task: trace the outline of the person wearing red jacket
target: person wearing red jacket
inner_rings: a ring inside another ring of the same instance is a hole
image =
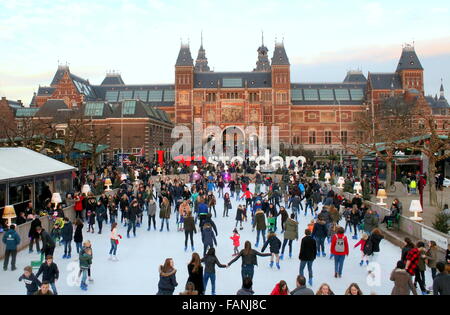
[[[334,255],[335,263],[335,278],[341,278],[342,274],[345,257],[349,255],[349,249],[348,240],[346,236],[344,235],[345,231],[343,227],[339,227],[336,234],[333,237],[330,250],[332,255]]]
[[[244,192],[240,199],[243,199],[245,196],[246,202],[246,210],[249,205],[251,206],[249,207],[252,207],[252,203],[253,193],[252,194],[248,188],[245,190],[243,190]]]
[[[271,295],[289,295],[289,291],[287,285],[288,284],[284,281],[280,281],[275,287],[271,293]]]
[[[80,197],[78,193],[76,193],[74,197],[75,203],[74,208],[76,216],[76,219],[79,218],[82,220],[83,220],[82,214],[83,208],[83,201],[84,197],[82,194]]]
[[[235,228],[233,232],[233,236],[230,237],[231,240],[233,240],[234,252],[233,256],[237,256],[239,253],[240,240],[240,236],[236,228]]]

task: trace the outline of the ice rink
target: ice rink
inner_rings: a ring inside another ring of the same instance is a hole
[[[95,282],[89,283],[88,292],[81,291],[77,277],[79,268],[74,243],[72,243],[72,260],[62,259],[64,247],[58,246],[55,251],[55,261],[60,271],[60,277],[56,284],[59,294],[83,295],[90,294],[120,294],[129,295],[156,294],[159,278],[158,267],[167,258],[174,258],[178,285],[175,294],[182,292],[188,276],[187,267],[192,251],[184,252],[184,232],[177,232],[175,215],[173,213],[170,220],[170,232],[160,232],[159,208],[157,214],[157,230],[147,231],[147,216],[144,212],[144,226],[137,229],[137,238],[126,239],[126,228],[121,225],[119,231],[123,238],[118,247],[118,262],[108,261],[110,245],[109,236],[110,224],[104,226],[102,235],[86,233],[86,225],[83,234],[85,240],[90,240],[93,245],[93,255],[92,276]],[[314,282],[312,289],[316,291],[322,283],[328,283],[335,294],[342,295],[352,282],[358,283],[364,294],[390,294],[393,284],[389,279],[390,274],[400,257],[400,248],[384,240],[380,243],[381,251],[371,262],[374,277],[368,275],[368,269],[359,265],[361,256],[359,247],[354,250],[353,246],[357,241],[353,240],[348,232],[349,242],[351,249],[350,254],[345,261],[342,279],[334,279],[334,260],[330,260],[329,256],[317,258],[313,264]],[[310,213],[305,217],[303,213],[299,217],[299,230],[300,240],[293,243],[293,258],[289,259],[287,246],[284,259],[281,263],[281,270],[269,267],[270,257],[258,257],[258,266],[255,270],[254,287],[255,295],[269,295],[278,281],[285,280],[290,290],[295,289],[295,281],[299,271],[299,261],[298,257],[301,239],[307,225],[313,218]],[[216,207],[218,216],[214,220],[218,229],[218,241],[217,256],[222,264],[226,264],[232,259],[233,247],[230,237],[234,228],[236,208],[239,203],[233,197],[233,208],[226,219],[222,217],[224,199],[218,198]],[[17,254],[17,270],[13,272],[0,270],[0,295],[26,294],[25,284],[18,281],[24,267],[38,258],[37,253],[29,254],[27,249]],[[234,295],[241,286],[241,259],[227,269],[216,268],[217,275],[216,290],[218,295]],[[250,219],[244,225],[244,230],[240,231],[241,237],[241,250],[246,240],[250,240],[254,247],[257,232],[252,232]],[[194,237],[196,251],[202,256],[203,250],[201,236],[198,232]],[[426,271],[427,286],[431,285],[431,272]],[[211,295],[211,287],[209,282],[206,293]],[[282,242],[284,236],[278,235]],[[329,245],[327,244],[327,255],[329,252]],[[280,222],[278,222],[278,233],[280,228]],[[261,241],[258,250],[262,249]],[[307,268],[304,274],[307,278]]]

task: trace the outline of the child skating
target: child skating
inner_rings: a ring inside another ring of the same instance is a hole
[[[275,258],[276,260],[276,266],[279,271],[280,269],[280,263],[279,265],[280,257],[279,255],[281,247],[281,242],[278,238],[274,232],[270,232],[267,240],[263,246],[261,253],[262,252],[263,254],[268,245],[269,246],[271,255],[270,268],[273,268],[274,262]]]
[[[365,251],[366,244],[369,237],[368,236],[365,232],[362,236],[361,240],[357,243],[355,244],[354,248],[360,246],[361,254],[362,252],[362,257],[360,262],[360,266],[363,266],[365,259],[367,266],[369,263],[368,256]]]
[[[229,238],[232,240],[233,240],[234,252],[233,257],[238,255],[239,253],[240,240],[240,236],[236,228],[235,228],[233,232],[233,236]]]

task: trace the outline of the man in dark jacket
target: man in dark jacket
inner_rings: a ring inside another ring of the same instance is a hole
[[[139,207],[138,202],[136,199],[134,199],[131,204],[129,208],[128,215],[128,223],[127,234],[127,238],[130,238],[130,231],[133,230],[133,234],[135,238],[136,236],[136,222],[139,211]]]
[[[4,271],[6,271],[9,263],[9,258],[11,255],[11,269],[12,271],[16,270],[16,263],[17,247],[20,243],[21,240],[19,235],[18,234],[15,230],[15,225],[11,225],[8,230],[4,233],[2,240],[5,245],[6,245],[5,252],[4,264],[3,267]]]
[[[310,289],[306,287],[306,279],[304,276],[300,275],[299,275],[296,282],[297,284],[297,288],[292,291],[291,294],[292,295],[314,295],[314,292]]]
[[[37,227],[42,227],[42,224],[38,215],[36,213],[34,216],[34,220],[31,222],[29,231],[28,236],[30,239],[29,249],[29,253],[33,253],[33,244],[36,243],[36,248],[37,252],[41,252],[40,251],[39,234],[36,232]]]
[[[71,244],[73,236],[73,226],[69,219],[65,217],[64,220],[64,225],[61,232],[62,241],[64,245],[64,254],[63,259],[70,259],[71,257]]]
[[[55,248],[56,245],[50,234],[41,227],[37,227],[36,230],[38,234],[39,234],[43,244],[42,252],[43,252],[45,256],[53,256],[53,255]]]
[[[444,262],[437,262],[436,267],[439,271],[439,273],[435,278],[433,282],[433,294],[436,295],[450,295],[450,276],[446,271],[445,269],[446,267]]]
[[[217,241],[215,237],[214,233],[212,230],[211,225],[207,224],[206,223],[202,232],[202,241],[204,245],[204,251],[203,256],[205,256],[207,252],[208,248],[214,248],[214,245],[217,246]]]
[[[315,240],[311,236],[311,232],[308,228],[305,231],[305,237],[302,239],[299,257],[300,261],[300,273],[299,271],[300,276],[304,276],[304,269],[306,265],[308,266],[309,280],[309,285],[312,286],[313,280],[313,274],[312,267],[313,263],[316,258],[317,250],[317,245]]]
[[[210,213],[208,214],[207,214],[205,219],[202,221],[200,221],[200,228],[201,232],[203,230],[203,226],[207,224],[211,225],[212,228],[217,238],[218,234],[218,233],[216,225],[213,221],[212,218],[212,214]]]
[[[237,295],[254,295],[254,291],[252,289],[252,284],[253,286],[252,279],[248,278],[245,278],[243,281],[243,285],[241,289],[237,292]]]
[[[263,243],[267,242],[266,241],[266,231],[267,227],[266,222],[266,217],[263,211],[264,210],[258,210],[255,215],[255,219],[254,221],[253,228],[254,230],[256,226],[257,234],[257,238],[256,242],[255,247],[258,247],[259,243],[260,235],[261,233],[263,238]]]
[[[40,267],[37,274],[36,273],[36,278],[38,278],[42,273],[42,282],[46,281],[51,285],[54,295],[57,295],[57,292],[55,284],[59,277],[59,270],[57,266],[53,261],[53,256],[49,255],[47,257],[46,255],[46,260]]]
[[[326,238],[328,235],[328,229],[326,223],[323,219],[322,215],[319,215],[317,221],[314,225],[312,236],[315,239],[317,247],[317,255],[320,255],[320,251],[322,252],[322,256],[325,257],[326,256],[324,243]]]

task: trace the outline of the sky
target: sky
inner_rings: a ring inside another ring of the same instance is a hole
[[[21,99],[28,105],[38,86],[49,86],[59,63],[69,65],[72,73],[87,79],[93,84],[100,84],[108,70],[120,71],[126,84],[143,84],[174,83],[174,67],[181,41],[190,44],[194,60],[200,45],[200,35],[203,30],[204,44],[211,69],[218,71],[251,71],[255,66],[262,31],[271,57],[275,42],[283,40],[292,66],[291,73],[293,82],[338,82],[343,80],[348,70],[360,68],[364,72],[394,72],[404,43],[414,44],[425,71],[425,88],[427,94],[438,94],[442,77],[446,91],[450,91],[450,10],[447,0],[431,0],[426,2],[418,0],[340,0],[277,1],[271,0],[189,0],[111,0],[107,1],[27,0],[0,0],[0,95],[14,100]]]

